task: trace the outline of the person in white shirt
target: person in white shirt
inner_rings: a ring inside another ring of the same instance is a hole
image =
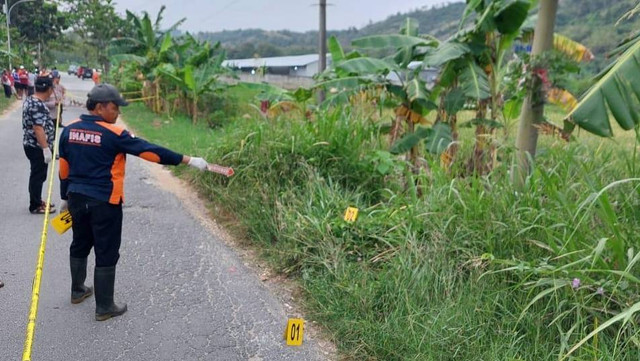
[[[28,96],[34,95],[35,91],[35,81],[37,77],[35,73],[33,72],[28,72]]]

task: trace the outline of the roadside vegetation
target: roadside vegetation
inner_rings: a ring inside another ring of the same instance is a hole
[[[318,76],[315,88],[287,91],[264,84],[228,84],[233,75],[220,65],[225,55],[219,44],[202,43],[190,36],[176,38],[158,28],[162,9],[154,22],[148,14],[127,16],[132,35],[111,42],[112,79],[127,91],[139,92],[143,101],[123,109],[126,122],[149,140],[235,168],[235,175],[228,179],[179,167],[176,172],[194,185],[204,197],[233,216],[242,234],[276,269],[300,282],[309,316],[327,329],[347,360],[636,360],[640,357],[638,244],[640,171],[637,165],[640,81],[636,80],[640,37],[632,36],[615,50],[615,64],[593,82],[579,101],[567,89],[592,54],[584,45],[546,31],[554,50],[531,55],[511,50],[528,46],[535,31],[525,21],[536,11],[531,0],[468,1],[456,35],[444,43],[420,31],[416,20],[406,19],[397,34],[374,35],[354,40],[348,54],[334,37],[329,43],[334,66]],[[422,66],[440,68],[436,83],[420,77]],[[359,218],[351,224],[342,219],[347,206],[359,208]],[[532,133],[515,132],[523,118],[533,118]],[[534,144],[532,150],[515,149],[522,136]],[[327,97],[316,103],[319,90]]]
[[[0,112],[2,112],[9,108],[16,100],[14,97],[8,98],[4,97],[0,97]]]
[[[235,215],[246,235],[279,271],[301,280],[311,318],[325,325],[342,351],[353,359],[406,360],[446,360],[469,359],[502,360],[555,360],[577,341],[635,299],[637,284],[622,277],[609,278],[593,255],[600,240],[610,237],[613,230],[621,230],[636,248],[638,183],[624,183],[594,198],[604,187],[620,179],[638,177],[632,163],[633,138],[622,143],[586,137],[569,144],[547,140],[542,148],[527,193],[518,196],[508,178],[509,164],[502,164],[486,176],[457,179],[435,170],[422,188],[423,197],[416,196],[419,190],[396,180],[407,171],[407,164],[390,155],[374,121],[345,110],[321,115],[313,122],[289,116],[267,121],[254,113],[248,118],[238,117],[214,131],[203,125],[193,127],[188,117],[162,118],[137,105],[124,110],[127,123],[153,141],[235,167],[236,175],[230,180],[179,170],[210,200]],[[631,322],[624,332],[608,331],[579,350],[575,359],[635,360],[640,356],[634,341],[638,331]],[[361,213],[353,225],[341,220],[347,206],[359,207]],[[537,295],[549,288],[554,291],[526,308]],[[607,218],[605,208],[615,208],[615,219]],[[496,272],[511,267],[512,272]]]

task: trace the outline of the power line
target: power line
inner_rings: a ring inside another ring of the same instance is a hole
[[[233,5],[243,0],[232,0],[225,4],[224,6],[217,10],[201,18],[196,22],[199,23],[205,20],[206,19],[211,19],[214,15],[220,14]]]

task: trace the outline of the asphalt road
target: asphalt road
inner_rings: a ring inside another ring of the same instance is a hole
[[[122,249],[116,277],[116,301],[127,302],[129,310],[122,316],[101,323],[94,320],[95,302],[93,296],[78,306],[70,303],[70,279],[68,267],[68,249],[71,239],[71,231],[61,236],[49,228],[32,359],[49,361],[86,360],[182,360],[261,361],[284,360],[323,360],[326,356],[315,341],[306,334],[302,347],[293,347],[284,345],[283,334],[289,315],[279,300],[267,289],[254,272],[244,266],[240,257],[197,219],[174,194],[158,187],[151,170],[143,160],[129,156],[127,164]],[[28,161],[22,148],[21,107],[17,106],[0,118],[0,149],[2,170],[0,176],[0,280],[6,284],[0,291],[0,360],[21,360],[33,280],[43,224],[43,216],[29,214],[27,185],[29,173]],[[89,80],[82,81],[65,75],[62,82],[71,93],[82,98],[94,84]],[[63,115],[65,122],[77,118],[82,111],[81,107],[67,107]],[[87,285],[93,284],[93,252],[89,259]],[[60,204],[58,187],[55,181],[53,203]]]

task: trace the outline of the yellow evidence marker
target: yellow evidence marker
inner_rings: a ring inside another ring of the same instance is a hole
[[[355,221],[358,215],[358,208],[352,207],[348,207],[346,211],[345,210],[344,220],[351,223]]]
[[[61,234],[65,233],[68,229],[72,227],[72,218],[70,213],[67,209],[67,211],[62,212],[57,216],[51,220],[51,224],[57,233]]]
[[[285,338],[287,346],[300,346],[303,340],[304,324],[304,319],[289,319],[287,325],[285,332]]]

